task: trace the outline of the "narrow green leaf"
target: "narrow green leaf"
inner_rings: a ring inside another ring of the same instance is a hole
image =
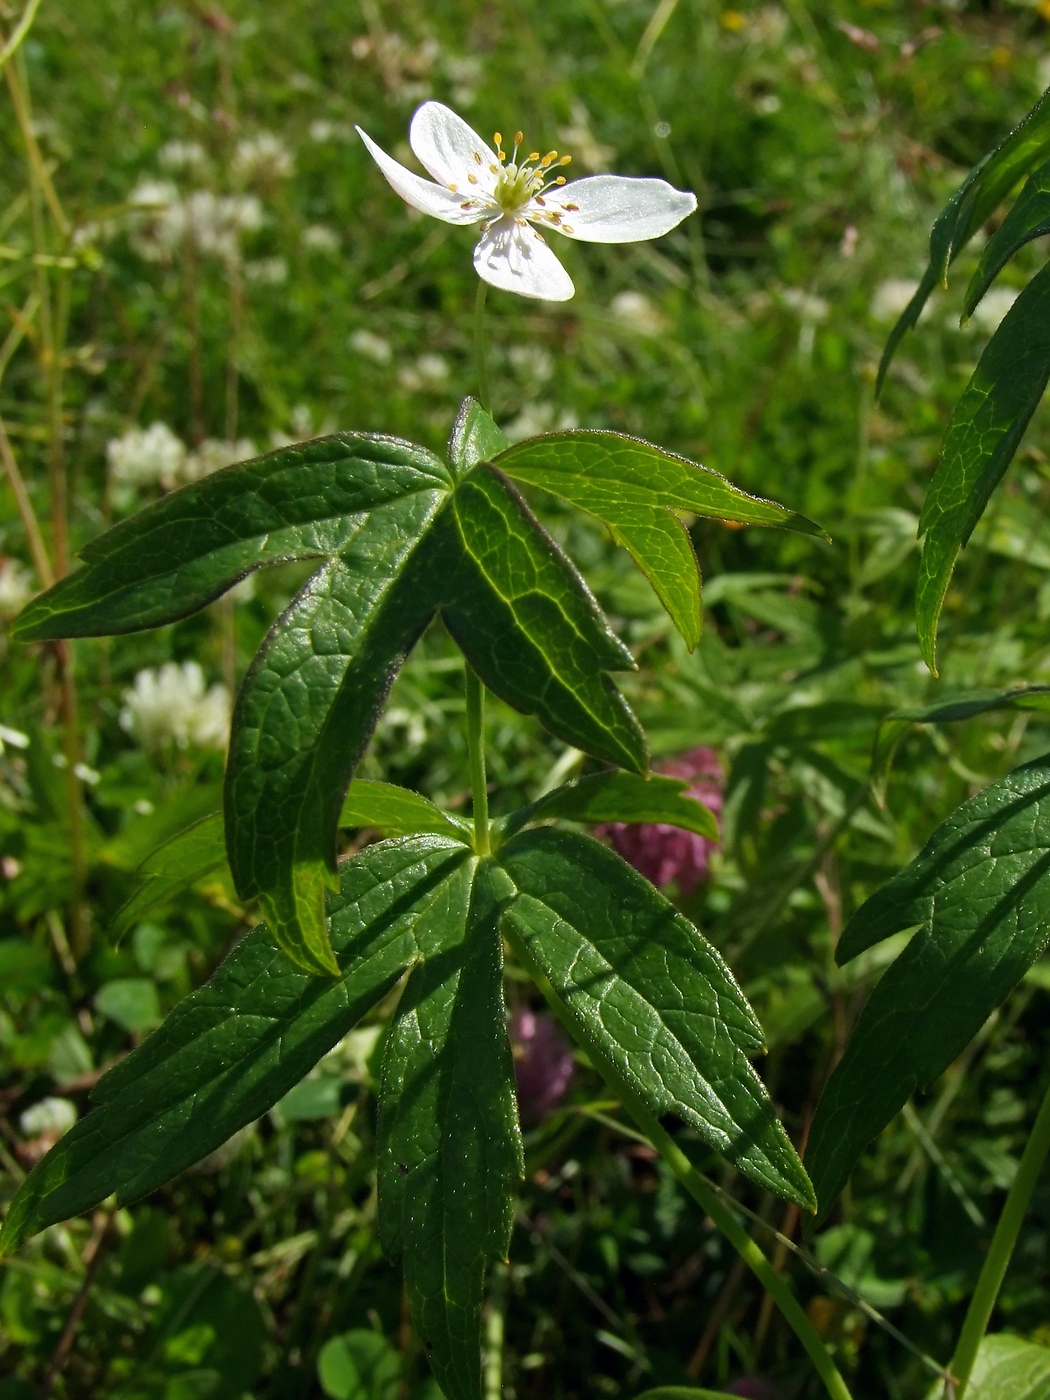
[[[752,1180],[779,1195],[811,1208],[814,1200],[808,1178],[748,1057],[763,1046],[759,1024],[725,963],[688,920],[613,852],[590,838],[548,827],[519,834],[496,857],[518,891],[504,913],[504,931],[533,976],[550,992],[563,1019],[617,1094],[641,1101],[654,1116],[675,1113]]]
[[[983,1337],[965,1393],[965,1400],[1050,1400],[1050,1349],[1008,1334],[1002,1333]],[[935,1397],[940,1400],[942,1389],[938,1384]]]
[[[385,837],[431,833],[439,834],[469,844],[473,829],[471,823],[443,811],[424,797],[410,790],[388,783],[369,780],[356,780],[351,783],[344,800],[338,826],[354,828],[366,827],[376,829]]]
[[[810,1135],[807,1159],[823,1216],[829,1210],[861,1153],[917,1089],[932,1084],[1050,944],[1050,757],[1019,768],[963,804],[934,834],[912,863],[874,894],[853,916],[841,937],[835,957],[841,964],[893,934],[918,926],[919,930],[873,990],[818,1107]]]
[[[734,1400],[734,1397],[727,1392],[689,1386],[679,1386],[671,1385],[650,1388],[637,1396],[635,1400]]]
[[[346,433],[284,448],[248,463],[231,467],[173,493],[97,537],[80,552],[86,565],[31,602],[14,625],[13,634],[23,641],[75,636],[118,634],[168,623],[192,614],[258,566],[283,560],[332,556],[347,550],[360,527],[361,513],[412,494],[442,492],[452,486],[448,470],[433,454],[400,440],[376,435]]]
[[[154,850],[142,863],[136,872],[136,885],[131,895],[115,916],[111,928],[114,939],[119,939],[153,909],[167,902],[226,864],[226,851],[221,813],[215,813],[199,820]]]
[[[609,822],[642,823],[661,823],[679,827],[716,841],[720,838],[716,818],[702,802],[685,794],[689,784],[685,780],[659,775],[642,776],[623,772],[607,772],[577,780],[556,789],[496,824],[496,832],[505,840],[529,824],[553,817],[593,824]]]
[[[415,1323],[439,1384],[450,1400],[481,1400],[480,1324],[486,1259],[506,1259],[513,1221],[513,1188],[525,1172],[502,990],[502,944],[499,929],[499,905],[490,867],[470,861],[449,880],[413,930],[423,961],[416,967],[399,1004],[384,1053],[378,1135],[380,1230],[387,1253],[404,1255],[405,1281]]]
[[[964,316],[971,316],[991,284],[1012,256],[1024,245],[1050,231],[1050,161],[1046,161],[1031,175],[1011,209],[984,247],[979,264],[972,277],[964,298]]]
[[[511,479],[550,491],[615,526],[632,517],[627,513],[639,507],[648,512],[657,507],[745,524],[782,527],[808,534],[823,535],[821,527],[776,502],[749,495],[717,472],[644,441],[613,432],[592,430],[568,430],[525,440],[495,457],[494,464]]]
[[[960,548],[965,544],[1011,460],[1050,377],[1050,267],[1045,267],[1020,294],[984,351],[965,392],[955,408],[942,448],[940,462],[924,501],[919,528],[924,539],[917,590],[916,612],[921,651],[928,666],[936,675],[936,631],[941,608]]]
[[[342,895],[331,902],[331,941],[341,967],[339,980],[317,979],[294,965],[260,925],[241,942],[205,985],[181,1003],[156,1032],[100,1080],[92,1095],[100,1106],[80,1121],[31,1172],[13,1200],[0,1237],[0,1248],[9,1253],[42,1228],[91,1208],[114,1192],[121,1204],[137,1200],[222,1144],[237,1130],[273,1106],[390,989],[418,954],[413,925],[467,858],[464,847],[431,835],[369,847],[342,867]]]
[[[599,759],[639,772],[647,767],[645,740],[637,721],[606,672],[635,667],[630,653],[609,629],[604,616],[575,567],[547,535],[512,487],[496,472],[484,465],[474,469],[444,506],[406,586],[436,594],[446,626],[486,686],[515,708],[535,715],[551,733]]]
[[[928,266],[917,291],[888,337],[878,371],[876,394],[880,393],[890,364],[903,335],[916,324],[930,294],[939,283],[946,284],[948,267],[974,234],[987,220],[1020,179],[1042,161],[1050,151],[1050,106],[1045,93],[1022,120],[995,149],[978,162],[938,216],[931,231]]]
[[[680,519],[670,511],[657,507],[647,510],[640,505],[623,512],[623,519],[606,521],[616,542],[625,548],[649,581],[658,598],[691,652],[699,641],[702,629],[701,586],[700,569],[688,531]]]
[[[454,426],[449,445],[449,457],[457,476],[463,475],[480,462],[490,460],[509,446],[509,441],[490,416],[476,400],[468,397],[462,403]]]
[[[902,708],[888,713],[881,719],[873,746],[869,778],[873,792],[880,806],[884,805],[889,775],[897,748],[905,734],[914,726],[962,721],[985,712],[1001,710],[1050,710],[1050,686],[1030,686],[1003,692],[985,691],[941,700],[927,706]]]
[[[404,585],[405,570],[441,498],[431,492],[416,494],[368,513],[340,557],[325,562],[270,632],[243,682],[235,714],[226,773],[225,808],[227,849],[237,888],[243,899],[259,898],[264,916],[282,947],[306,968],[336,975],[325,932],[324,890],[336,888],[336,836],[341,805],[353,768],[372,732],[393,677],[434,610],[423,589]]]

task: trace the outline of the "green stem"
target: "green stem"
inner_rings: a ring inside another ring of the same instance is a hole
[[[750,1236],[729,1208],[724,1204],[656,1120],[637,1103],[627,1105],[653,1145],[670,1167],[684,1187],[704,1211],[773,1298],[809,1356],[831,1400],[851,1400],[850,1391],[823,1342],[796,1298],[789,1284],[773,1267],[766,1255]]]
[[[484,743],[484,692],[481,682],[469,663],[465,661],[467,732],[473,802],[474,838],[474,849],[478,855],[487,855],[491,850]]]
[[[1048,1086],[998,1222],[975,1288],[949,1369],[956,1380],[956,1400],[963,1398],[981,1341],[985,1333],[1035,1185],[1050,1149],[1050,1086]]]
[[[485,412],[491,413],[491,401],[486,356],[485,317],[485,308],[487,292],[487,283],[479,278],[475,304],[474,325],[474,333],[475,355],[480,403]]]

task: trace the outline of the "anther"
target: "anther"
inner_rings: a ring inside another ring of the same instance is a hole
[[[554,180],[554,184],[560,186],[566,183],[565,177],[559,176]]]
[[[524,138],[522,131],[517,131],[515,138],[515,145],[519,147],[522,143]]]
[[[479,165],[483,164],[483,157],[479,151],[475,150],[473,153],[473,157],[476,163]]]
[[[574,232],[573,227],[565,223],[561,223],[560,227],[563,232],[570,234]]]
[[[457,184],[453,183],[449,183],[448,189],[453,192],[458,192]]]
[[[565,204],[563,208],[565,212],[579,212],[579,206],[572,204]]]
[[[478,182],[476,175],[470,173],[467,177],[469,183],[476,185]]]
[[[569,155],[565,155],[560,158],[558,163],[563,166],[571,163],[572,157]]]
[[[540,160],[540,154],[537,152],[532,152],[528,157],[529,162],[535,162]]]
[[[494,143],[497,149],[498,150],[502,145],[503,140],[502,135],[497,131],[494,135]]]

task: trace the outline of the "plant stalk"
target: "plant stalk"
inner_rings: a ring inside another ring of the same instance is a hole
[[[956,1380],[955,1400],[963,1400],[980,1344],[985,1333],[1004,1277],[1011,1258],[1030,1199],[1050,1148],[1050,1086],[1048,1086],[998,1222],[964,1321],[957,1345],[948,1368]]]
[[[491,413],[491,399],[486,356],[485,310],[487,291],[487,283],[479,278],[475,304],[474,323],[474,343],[480,405],[487,413]]]
[[[487,855],[491,852],[484,743],[484,688],[469,662],[465,662],[467,732],[473,802],[474,848],[477,855]]]

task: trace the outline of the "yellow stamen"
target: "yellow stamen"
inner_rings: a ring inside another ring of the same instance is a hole
[[[558,163],[563,166],[571,163],[572,157],[569,155],[565,155],[560,158]]]
[[[557,176],[553,184],[560,186],[566,183],[565,177],[561,176]]]
[[[476,185],[478,182],[476,175],[470,173],[467,178],[469,183]]]
[[[529,162],[535,162],[540,160],[540,154],[537,152],[532,152],[528,158]]]
[[[494,135],[494,143],[497,149],[498,150],[502,145],[503,140],[502,136],[498,131]]]
[[[483,164],[483,158],[480,152],[475,150],[473,153],[474,161],[479,165]]]
[[[515,138],[515,145],[520,146],[523,142],[524,137],[522,131],[517,131]]]

